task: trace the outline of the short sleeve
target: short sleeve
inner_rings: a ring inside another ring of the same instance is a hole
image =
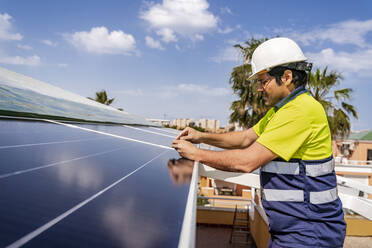
[[[265,115],[260,121],[253,126],[253,130],[256,132],[257,136],[259,136],[263,133],[268,122],[273,116],[275,113],[274,109],[272,107]]]
[[[287,161],[290,160],[297,150],[302,146],[312,133],[311,125],[306,117],[301,111],[295,108],[286,108],[284,107],[275,114],[267,124],[264,129],[260,134],[257,142],[261,144],[279,156]]]

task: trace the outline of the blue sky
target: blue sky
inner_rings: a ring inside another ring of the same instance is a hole
[[[298,43],[314,66],[322,68],[326,66],[341,73],[344,78],[339,87],[350,87],[355,90],[351,103],[357,107],[360,120],[352,120],[352,130],[372,129],[372,117],[370,113],[372,84],[372,3],[368,1],[265,1],[228,0],[118,1],[96,1],[0,0],[0,66],[32,77],[84,96],[93,96],[96,91],[103,89],[116,99],[113,106],[123,108],[128,112],[152,118],[212,118],[219,119],[224,126],[228,120],[230,103],[234,100],[229,83],[229,77],[233,67],[243,63],[233,45],[252,38],[273,37],[278,35],[292,38]]]

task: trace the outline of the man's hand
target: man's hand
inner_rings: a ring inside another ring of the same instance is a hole
[[[189,141],[176,139],[176,140],[173,141],[172,146],[172,147],[176,149],[179,154],[183,157],[192,160],[197,160],[197,154],[199,150],[197,147],[196,147],[191,143]]]
[[[202,133],[192,128],[188,127],[187,126],[176,138],[176,140],[184,140],[197,144],[201,143]]]

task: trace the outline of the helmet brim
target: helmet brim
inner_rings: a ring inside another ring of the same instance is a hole
[[[257,73],[259,72],[255,73],[248,77],[248,80],[253,80],[257,79],[259,73]]]
[[[257,79],[258,75],[263,72],[265,71],[267,72],[274,68],[278,66],[282,66],[288,64],[288,62],[284,63],[279,63],[275,65],[274,65],[271,67],[260,71],[255,73],[248,77],[248,80],[253,80]],[[308,59],[307,58],[303,58],[305,59],[301,59],[296,61],[291,61],[291,63],[304,62]]]

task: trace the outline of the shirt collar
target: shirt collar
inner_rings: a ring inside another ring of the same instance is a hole
[[[286,97],[280,101],[274,106],[274,110],[276,111],[278,110],[287,103],[291,101],[296,97],[301,94],[306,93],[307,91],[305,88],[305,86],[300,86],[293,91]]]

